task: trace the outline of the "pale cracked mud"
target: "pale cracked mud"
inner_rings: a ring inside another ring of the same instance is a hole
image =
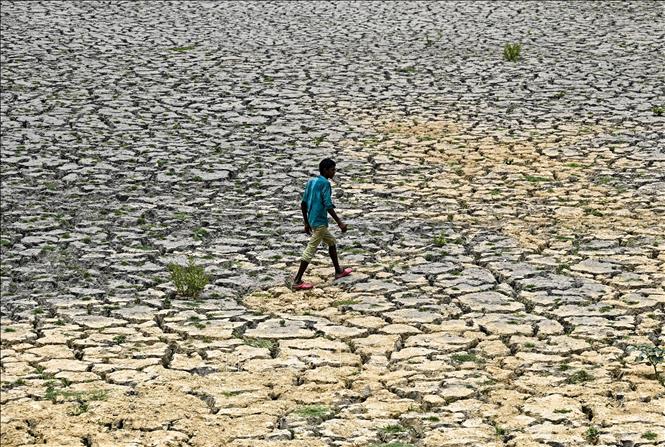
[[[665,120],[658,112],[665,104],[664,10],[661,2],[320,2],[2,2],[2,23],[2,272],[1,445],[6,446],[244,446],[249,447],[398,446],[649,446],[665,444],[665,390],[648,364],[637,361],[633,345],[660,345],[665,306]],[[297,295],[283,286],[306,242],[297,203],[305,182],[325,155],[339,161],[334,200],[351,230],[338,236],[342,263],[355,269],[353,276],[334,283],[324,249],[319,251],[307,276],[317,288]],[[176,298],[166,266],[191,256],[213,277],[200,300]],[[502,60],[504,44],[522,43],[521,61]]]

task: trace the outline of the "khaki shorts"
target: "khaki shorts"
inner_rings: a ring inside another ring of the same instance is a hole
[[[310,240],[307,246],[302,255],[302,260],[310,263],[317,249],[321,242],[323,242],[329,246],[332,246],[336,244],[336,240],[331,234],[326,226],[313,228]]]

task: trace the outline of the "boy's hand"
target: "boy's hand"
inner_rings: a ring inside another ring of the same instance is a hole
[[[309,235],[311,235],[311,228],[310,226],[306,224],[304,228],[304,232]]]
[[[344,233],[347,231],[348,227],[348,225],[344,223],[340,223],[339,226],[339,227],[343,234]]]

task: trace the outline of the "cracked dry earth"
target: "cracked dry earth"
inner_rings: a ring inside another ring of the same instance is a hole
[[[659,2],[433,3],[6,2],[2,1],[2,161],[1,442],[3,446],[216,446],[255,447],[392,446],[649,446],[665,444],[665,391],[651,366],[638,360],[633,346],[660,345],[665,306],[665,122],[657,108],[665,105],[664,8]],[[306,276],[317,288],[296,294],[284,286],[306,244],[298,204],[303,185],[325,155],[339,161],[334,200],[351,230],[338,236],[342,263],[355,269],[354,275],[334,283],[325,250],[321,248]],[[176,296],[166,265],[184,262],[189,255],[205,268],[212,280],[198,301]],[[522,42],[522,60],[512,63],[501,59],[504,43]]]

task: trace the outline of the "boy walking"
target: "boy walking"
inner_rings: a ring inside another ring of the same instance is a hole
[[[336,172],[336,163],[327,157],[319,163],[319,171],[321,175],[308,181],[301,203],[301,209],[304,220],[304,232],[311,236],[309,243],[303,253],[299,269],[293,280],[292,289],[297,290],[307,290],[314,286],[310,283],[303,282],[302,277],[309,263],[312,259],[320,243],[324,242],[328,246],[330,255],[335,271],[335,280],[350,275],[353,269],[348,268],[342,269],[339,265],[335,239],[328,230],[328,213],[333,218],[343,233],[347,231],[347,226],[336,214],[332,200],[332,191],[329,179],[333,178]]]

